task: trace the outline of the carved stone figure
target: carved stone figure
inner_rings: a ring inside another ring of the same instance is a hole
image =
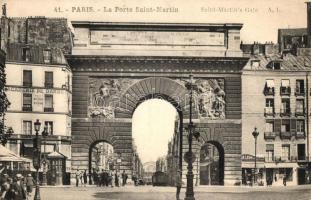
[[[119,79],[99,78],[90,78],[89,99],[89,116],[93,117],[114,118],[114,113],[116,108],[118,108],[119,100],[122,94],[128,89],[130,85],[137,81],[136,79]]]

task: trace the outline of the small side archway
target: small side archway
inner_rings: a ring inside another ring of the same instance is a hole
[[[207,141],[203,143],[200,149],[200,162],[199,166],[200,174],[200,185],[224,185],[224,174],[225,152],[223,146],[217,141],[216,141],[210,140],[212,141]]]
[[[94,172],[94,171],[109,170],[113,167],[115,159],[114,148],[112,144],[109,141],[105,140],[97,140],[90,144],[89,148],[88,161],[89,183],[92,184],[92,181],[93,177],[91,177]],[[105,156],[103,158],[102,154],[103,155]]]

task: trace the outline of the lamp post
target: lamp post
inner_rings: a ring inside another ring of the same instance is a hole
[[[187,181],[186,192],[185,200],[195,200],[194,196],[193,185],[193,177],[194,179],[193,170],[193,163],[195,159],[195,156],[193,152],[192,151],[192,141],[193,133],[195,128],[194,124],[192,120],[192,114],[193,94],[193,89],[195,86],[193,83],[193,75],[189,75],[190,81],[191,82],[186,85],[189,90],[190,88],[190,98],[189,102],[190,110],[189,122],[188,129],[189,133],[188,138],[189,147],[188,152],[186,152],[184,156],[186,161],[188,164],[187,170],[188,169],[186,177],[187,177]]]
[[[258,177],[256,177],[257,173],[257,138],[259,134],[259,132],[258,132],[256,127],[255,127],[253,132],[252,133],[253,136],[255,140],[255,159],[254,163],[255,161],[254,165],[255,163],[254,168],[254,173],[253,184],[254,182],[254,185],[256,180],[254,179]]]
[[[47,171],[46,166],[47,162],[46,155],[46,138],[48,134],[47,127],[44,127],[44,131],[43,129],[42,134],[44,141],[44,146],[43,163],[42,161],[43,166],[42,181],[42,185],[45,185],[43,186],[47,185]]]
[[[36,170],[36,184],[34,200],[40,200],[40,194],[39,177],[40,162],[41,152],[41,142],[38,133],[40,129],[41,124],[38,119],[37,119],[35,123],[34,124],[36,135],[37,136],[33,139],[34,147],[33,164],[33,165]]]

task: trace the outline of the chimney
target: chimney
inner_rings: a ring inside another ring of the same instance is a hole
[[[311,2],[310,0],[306,2],[307,6],[307,28],[308,44],[308,48],[311,48]]]

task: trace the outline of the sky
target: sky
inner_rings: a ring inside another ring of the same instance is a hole
[[[241,39],[244,43],[263,42],[270,41],[277,42],[277,30],[280,28],[297,28],[306,27],[307,20],[305,0],[200,0],[193,1],[185,0],[104,0],[36,0],[0,0],[2,4],[7,2],[7,16],[12,17],[45,16],[48,17],[62,17],[67,18],[71,21],[94,21],[117,22],[158,22],[181,23],[243,23],[243,27],[241,31]],[[154,161],[159,157],[167,153],[167,141],[172,138],[176,111],[169,103],[158,100],[148,100],[137,108],[133,116],[133,136],[141,158],[143,162]],[[157,10],[158,8],[161,12],[140,12],[151,8]]]
[[[152,99],[144,102],[137,107],[133,115],[133,126],[132,132],[135,143],[140,157],[143,163],[151,161],[155,161],[159,157],[167,155],[168,145],[168,141],[172,139],[174,131],[174,124],[177,113],[175,108],[171,104],[164,100],[156,99]]]
[[[245,42],[251,42],[256,41],[261,42],[272,41],[277,42],[277,29],[280,28],[306,27],[306,9],[305,0],[209,0],[196,0],[195,2],[186,0],[158,0],[156,1],[150,0],[75,0],[1,0],[2,4],[7,2],[7,15],[13,17],[41,16],[54,17],[64,17],[70,20],[102,21],[115,22],[177,22],[181,23],[185,22],[190,23],[244,23],[241,33],[241,39]],[[136,12],[136,7],[141,9],[146,8],[174,8],[176,12]],[[81,11],[83,6],[84,12]],[[112,12],[108,12],[110,8]]]

